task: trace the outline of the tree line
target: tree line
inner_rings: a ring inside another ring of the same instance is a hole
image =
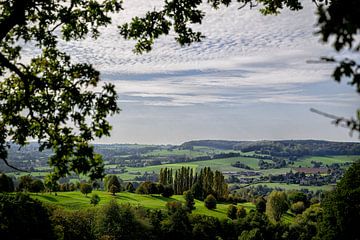
[[[188,167],[182,167],[176,170],[174,174],[172,169],[164,168],[160,170],[159,179],[159,183],[163,185],[168,185],[172,186],[175,194],[182,194],[186,191],[191,191],[196,199],[202,200],[206,198],[210,194],[214,196],[217,200],[223,200],[227,198],[228,194],[228,188],[227,184],[223,175],[220,171],[212,171],[210,167],[206,167],[200,170],[200,172],[194,172],[192,168]]]

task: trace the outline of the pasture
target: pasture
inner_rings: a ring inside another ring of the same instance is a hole
[[[175,195],[169,198],[162,197],[162,196],[157,194],[151,195],[146,195],[124,192],[118,193],[114,196],[107,192],[101,191],[93,191],[93,194],[98,194],[100,198],[99,207],[107,203],[112,199],[114,199],[120,204],[129,204],[133,206],[141,206],[150,209],[160,209],[165,210],[166,202],[179,201],[185,203],[184,197],[181,195]],[[44,203],[59,206],[69,210],[75,210],[93,207],[90,203],[90,194],[86,196],[76,190],[75,192],[58,192],[56,195],[53,193],[30,194],[32,198],[37,199]],[[229,204],[218,203],[216,209],[210,210],[205,207],[203,201],[195,200],[195,209],[192,214],[201,214],[215,217],[223,219],[227,218],[226,214]],[[255,208],[254,204],[250,203],[243,203],[238,205],[244,206],[247,211]]]

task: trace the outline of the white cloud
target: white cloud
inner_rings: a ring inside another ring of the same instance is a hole
[[[114,24],[102,30],[102,34],[98,40],[88,39],[77,42],[61,42],[61,48],[68,53],[77,61],[92,63],[101,72],[103,81],[114,83],[119,96],[120,107],[124,110],[120,115],[113,118],[114,126],[113,138],[108,141],[133,142],[178,142],[195,138],[225,138],[240,139],[318,137],[338,139],[339,132],[331,133],[332,126],[326,128],[328,121],[318,121],[314,126],[308,108],[315,106],[321,106],[343,110],[342,114],[347,115],[354,112],[353,107],[359,101],[351,89],[330,85],[331,65],[309,64],[306,60],[317,60],[320,56],[332,54],[331,47],[319,44],[319,37],[314,36],[316,18],[314,14],[315,8],[311,1],[304,1],[305,9],[296,13],[286,10],[277,16],[263,16],[256,10],[243,9],[239,11],[236,4],[219,10],[214,10],[204,6],[207,16],[202,25],[193,27],[207,35],[203,42],[181,48],[174,40],[172,35],[163,37],[156,41],[152,52],[141,55],[133,54],[134,41],[124,41],[119,35],[116,25],[129,21],[132,17],[161,6],[163,0],[127,0],[124,5],[125,10],[114,17]],[[25,49],[25,58],[37,53],[31,46]]]

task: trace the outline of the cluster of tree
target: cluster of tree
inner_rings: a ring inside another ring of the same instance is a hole
[[[16,188],[12,178],[3,173],[0,173],[0,192],[11,192],[15,191],[34,192],[36,193],[44,191],[45,189],[44,183],[40,179],[34,178],[28,175],[22,176],[18,179]]]
[[[239,168],[250,170],[254,170],[252,168],[245,164],[239,161],[236,162],[230,165],[237,168]]]
[[[158,173],[157,175],[154,171],[152,172],[145,172],[143,175],[139,176],[135,176],[134,181],[150,181],[157,182],[159,177]]]
[[[283,159],[273,159],[272,162],[265,161],[262,159],[260,159],[258,163],[259,168],[262,169],[280,168],[286,167],[287,166],[287,162]]]
[[[228,187],[225,181],[225,179],[222,173],[218,171],[213,172],[210,167],[206,167],[202,169],[194,174],[193,169],[189,167],[183,167],[176,170],[174,175],[172,169],[161,169],[159,177],[161,185],[172,185],[175,194],[182,194],[186,191],[191,190],[194,195],[196,199],[202,200],[211,194],[219,200],[223,200],[227,198],[228,194]]]
[[[179,195],[188,190],[190,190],[193,185],[197,180],[197,173],[194,174],[196,174],[194,178],[193,169],[189,167],[180,167],[182,168],[176,170],[175,173],[173,182],[173,186],[175,194]]]
[[[227,217],[233,220],[241,218],[244,218],[246,215],[247,214],[245,208],[242,206],[229,205],[228,209],[227,210]]]
[[[235,148],[233,149],[240,150],[243,152],[251,152],[253,151],[259,154],[263,154],[270,155],[276,157],[292,157],[294,156],[299,157],[311,155],[321,156],[330,155],[360,155],[360,143],[335,142],[312,140],[284,140],[282,141],[259,141],[255,142],[241,143],[233,147]]]

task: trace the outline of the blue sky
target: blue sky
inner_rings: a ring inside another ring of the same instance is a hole
[[[96,41],[89,39],[79,42],[61,43],[62,49],[70,53],[76,61],[92,63],[101,72],[103,81],[115,84],[119,97],[120,114],[109,119],[113,126],[112,136],[96,142],[109,143],[124,143],[175,144],[194,139],[221,139],[244,140],[277,139],[319,139],[349,141],[357,141],[356,137],[351,138],[347,129],[337,128],[330,124],[330,120],[309,111],[311,107],[342,116],[353,116],[359,99],[354,89],[345,84],[338,84],[329,77],[334,66],[327,64],[313,64],[310,60],[317,60],[320,56],[335,55],[330,46],[321,44],[318,36],[314,36],[316,19],[314,13],[314,6],[309,2],[301,12],[292,12],[285,10],[278,16],[263,16],[255,9],[251,10],[247,9],[238,10],[236,5],[216,11],[204,5],[207,16],[202,25],[193,27],[206,35],[205,41],[183,48],[176,44],[172,35],[157,40],[152,52],[137,56],[131,51],[135,42],[122,40],[117,34],[116,24],[124,22],[151,9],[160,7],[162,0],[138,0],[125,2],[125,11],[114,18],[114,24],[103,30],[100,38]]]

